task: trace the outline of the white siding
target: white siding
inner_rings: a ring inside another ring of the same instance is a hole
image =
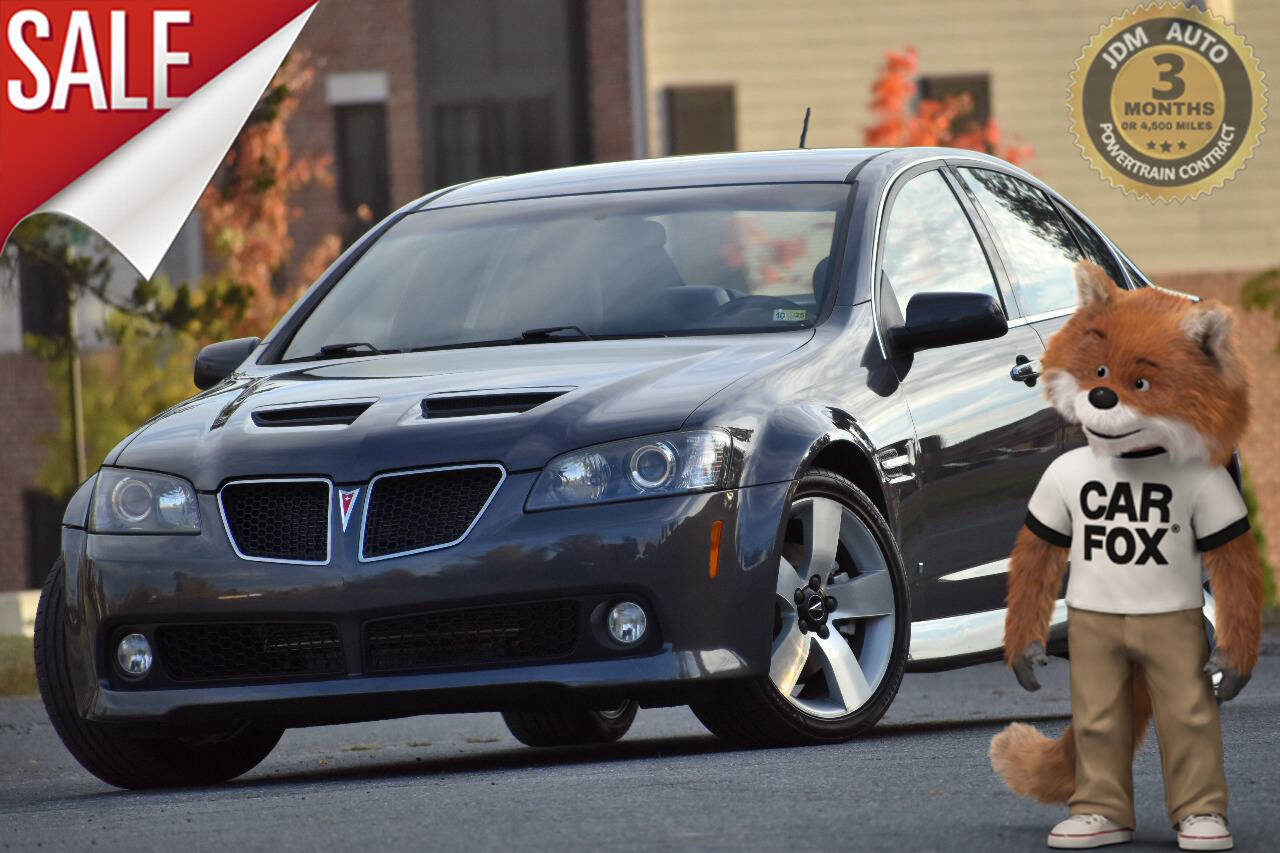
[[[1083,159],[1069,131],[1066,92],[1069,75],[1084,44],[1113,15],[1134,4],[1085,0],[1069,3],[1017,0],[864,3],[818,0],[788,3],[764,0],[644,0],[644,30],[650,154],[663,155],[662,89],[672,85],[732,83],[736,90],[738,147],[744,151],[796,146],[805,106],[814,108],[807,141],[810,147],[859,146],[869,121],[869,88],[886,50],[916,46],[922,74],[988,73],[991,80],[992,111],[1003,132],[1036,148],[1028,167],[1084,210],[1146,270],[1154,274],[1208,270],[1251,270],[1280,263],[1280,130],[1270,130],[1236,179],[1198,201],[1169,205],[1137,200],[1108,185]],[[1275,0],[1212,2],[1209,7],[1231,16],[1273,80],[1280,80],[1280,3]]]

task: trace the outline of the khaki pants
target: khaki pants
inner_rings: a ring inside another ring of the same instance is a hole
[[[1226,813],[1228,804],[1219,716],[1210,678],[1203,671],[1209,652],[1200,609],[1145,615],[1125,615],[1070,609],[1068,622],[1072,719],[1077,750],[1075,790],[1069,802],[1071,814],[1099,813],[1126,826],[1134,828],[1132,768],[1133,738],[1131,723],[1133,664],[1141,666],[1151,701],[1161,759],[1167,815],[1172,825],[1194,813]]]

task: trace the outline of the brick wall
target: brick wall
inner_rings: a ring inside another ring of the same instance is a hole
[[[585,5],[588,79],[588,95],[591,157],[596,163],[632,159],[632,120],[630,98],[630,76],[626,0],[586,0]]]
[[[0,354],[0,434],[4,440],[3,469],[0,481],[0,543],[0,591],[26,588],[31,585],[28,518],[23,494],[34,488],[47,454],[44,443],[45,436],[58,433],[59,424],[51,391],[46,382],[46,364],[33,356],[22,354]]]
[[[326,102],[325,75],[335,72],[386,71],[390,82],[387,105],[391,208],[396,208],[430,190],[423,176],[418,80],[424,70],[418,68],[414,0],[347,0],[341,3],[319,3],[298,40],[293,53],[307,52],[317,71],[315,85],[303,98],[288,128],[295,155],[316,154],[334,156],[336,139],[332,107]],[[597,162],[629,159],[632,153],[629,61],[626,0],[582,0],[586,47],[588,129],[591,159]],[[340,207],[336,187],[311,186],[294,196],[302,215],[292,228],[297,257],[327,234],[343,234],[347,223]]]
[[[1274,570],[1280,571],[1280,354],[1274,349],[1280,337],[1280,326],[1268,314],[1244,311],[1239,305],[1239,288],[1248,275],[1242,273],[1152,274],[1152,281],[1171,288],[1218,300],[1234,308],[1238,325],[1238,331],[1245,353],[1253,368],[1253,412],[1251,425],[1242,445],[1241,454],[1258,497],[1263,526],[1268,536],[1268,558]]]
[[[417,77],[412,0],[347,0],[341,3],[319,3],[294,47],[294,55],[306,51],[317,72],[314,86],[304,96],[287,129],[295,155],[334,155],[336,140],[333,111],[326,99],[325,78],[329,73],[385,71],[388,76],[387,122],[391,205],[393,209],[422,194],[417,103]],[[299,255],[327,234],[341,234],[346,224],[335,187],[312,186],[296,195],[293,203],[303,212],[291,231]]]

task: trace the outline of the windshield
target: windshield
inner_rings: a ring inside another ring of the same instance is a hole
[[[785,184],[652,190],[507,201],[422,211],[406,215],[372,245],[298,327],[282,358],[287,360],[500,343],[518,343],[712,332],[783,330],[812,326],[828,290],[827,260],[833,244],[836,219],[850,188],[842,184]]]

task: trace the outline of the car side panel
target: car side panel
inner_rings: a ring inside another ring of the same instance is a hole
[[[704,402],[685,423],[685,428],[717,426],[728,428],[744,454],[743,486],[792,480],[811,467],[833,443],[842,442],[861,456],[875,480],[861,484],[870,497],[884,509],[888,523],[895,528],[902,502],[909,498],[915,487],[909,467],[886,474],[877,459],[910,455],[915,433],[895,373],[881,355],[872,329],[870,302],[849,307],[836,306],[829,321],[817,329],[814,340],[763,369],[752,372]],[[907,574],[915,595],[919,577]]]

